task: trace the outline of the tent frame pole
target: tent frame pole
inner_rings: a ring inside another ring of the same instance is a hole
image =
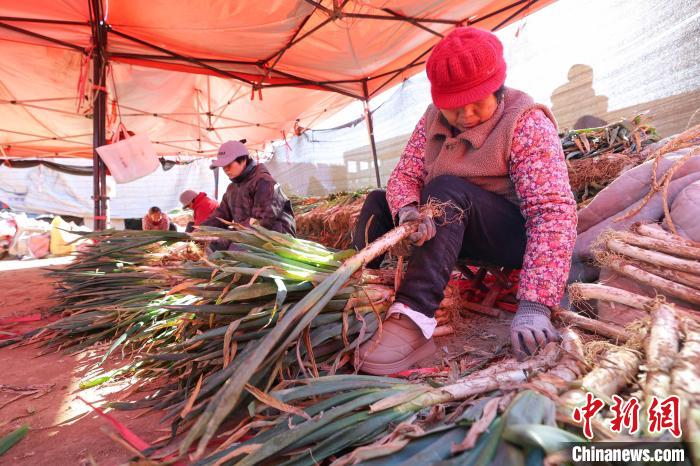
[[[108,212],[106,186],[106,166],[96,151],[97,147],[105,145],[106,141],[106,75],[107,63],[105,57],[107,37],[107,28],[102,19],[103,15],[101,0],[90,0],[90,6],[92,10],[92,25],[94,49],[93,54],[93,83],[96,91],[93,109],[93,189],[94,211],[94,231],[104,230],[107,225]]]
[[[233,60],[196,58],[185,56],[138,38],[113,29],[104,22],[102,0],[88,0],[91,21],[87,22],[39,18],[0,16],[0,29],[6,29],[86,54],[89,52],[80,46],[6,23],[10,22],[90,26],[92,30],[93,83],[95,90],[93,113],[93,190],[95,231],[105,228],[108,216],[108,199],[106,193],[106,167],[94,149],[106,143],[106,70],[110,59],[130,58],[175,64],[179,61],[189,62],[214,74],[244,82],[259,90],[268,87],[296,86],[317,88],[362,100],[374,162],[377,186],[381,188],[381,183],[372,117],[369,107],[368,81],[392,75],[380,85],[373,88],[372,95],[376,94],[408,69],[422,65],[422,59],[431,51],[430,47],[401,68],[370,77],[335,81],[313,80],[302,78],[274,68],[287,50],[323,27],[341,18],[362,18],[386,21],[403,21],[439,37],[443,35],[425,25],[433,23],[460,26],[477,24],[498,15],[508,12],[509,16],[490,30],[496,31],[536,4],[540,0],[514,0],[508,5],[473,20],[467,18],[462,20],[421,18],[407,16],[388,8],[381,9],[388,15],[350,13],[342,11],[349,0],[333,0],[333,10],[322,5],[321,0],[304,0],[316,8],[301,21],[294,35],[282,48],[265,59],[250,62]],[[167,54],[163,56],[131,53],[114,53],[110,55],[106,50],[108,31],[130,41]],[[247,64],[262,70],[260,78],[249,79],[211,65],[210,63]],[[303,32],[304,26],[318,10],[329,16],[308,31]],[[363,94],[359,96],[336,85],[362,82]],[[272,76],[287,78],[293,82],[263,83]],[[509,12],[519,7],[515,12]]]
[[[41,34],[31,31],[12,25],[0,22],[0,28],[6,29],[25,35],[43,40],[52,43],[81,52],[85,52],[83,48],[77,45]]]
[[[214,197],[217,202],[218,202],[219,198],[219,186],[220,168],[216,167],[213,171],[215,187],[214,185]]]
[[[363,80],[363,90],[364,96],[363,100],[365,121],[367,126],[369,139],[371,147],[374,163],[377,187],[381,189],[381,181],[378,163],[377,151],[374,134],[373,120],[369,105],[369,96],[367,80]]]

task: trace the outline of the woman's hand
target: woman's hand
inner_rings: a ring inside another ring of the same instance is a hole
[[[420,220],[421,222],[416,232],[412,233],[408,238],[413,245],[420,246],[422,245],[427,241],[433,238],[436,233],[436,227],[434,221],[431,217],[425,215],[421,215],[418,209],[415,205],[411,204],[401,208],[398,213],[399,225],[401,225],[406,222]]]
[[[522,360],[527,356],[535,354],[536,351],[550,342],[555,341],[560,341],[561,337],[555,328],[551,324],[550,316],[551,312],[548,307],[538,303],[524,300],[519,303],[517,311],[511,323],[511,341],[513,350],[518,360]]]

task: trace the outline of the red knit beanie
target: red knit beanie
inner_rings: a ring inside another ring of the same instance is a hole
[[[446,109],[460,107],[480,100],[499,89],[505,83],[506,73],[506,66],[503,56],[503,47],[499,39],[488,31],[471,27],[462,27],[454,30],[435,46],[426,64],[426,72],[431,85],[432,100],[436,107]]]

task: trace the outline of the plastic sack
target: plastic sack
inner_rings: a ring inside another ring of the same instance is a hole
[[[148,175],[156,170],[160,164],[156,151],[146,134],[141,134],[130,136],[121,124],[119,128],[115,134],[122,134],[124,138],[118,141],[114,140],[111,144],[104,145],[96,149],[101,158],[109,169],[111,174],[117,183],[126,183],[143,177]]]
[[[615,303],[599,300],[597,303],[597,318],[602,321],[614,324],[622,328],[629,324],[635,320],[648,316],[648,312],[630,307],[619,303]],[[639,283],[632,279],[618,274],[608,267],[601,268],[599,281],[604,285],[630,292],[635,294],[652,298],[656,297],[658,294],[653,287]],[[680,306],[689,307],[688,303],[684,303],[681,299],[676,298],[666,295],[664,299],[666,302]]]
[[[46,256],[50,253],[50,233],[44,233],[42,234],[37,234],[33,235],[28,239],[27,244],[30,253],[33,258],[38,259],[42,258]]]
[[[15,236],[9,248],[9,254],[21,259],[41,259],[49,254],[49,233],[39,233],[27,231],[22,231]]]
[[[28,241],[33,233],[29,232],[23,232],[21,231],[16,234],[11,243],[9,249],[9,253],[10,255],[20,259],[25,258],[32,258],[29,248]]]
[[[26,258],[35,259],[43,257],[48,254],[48,246],[44,248],[43,243],[48,237],[48,233],[51,227],[48,222],[28,217],[23,213],[10,213],[9,215],[16,227],[16,232],[10,243],[8,253],[18,258]]]
[[[634,222],[657,222],[663,219],[664,214],[662,192],[657,192],[645,206],[633,216],[617,221],[618,218],[637,208],[643,201],[644,196],[649,192],[654,161],[650,160],[623,173],[595,197],[592,202],[578,212],[577,238],[573,254],[569,283],[576,281],[592,282],[597,279],[599,272],[598,268],[589,265],[592,245],[603,231],[610,229],[617,230],[627,230]],[[700,182],[700,155],[695,155],[687,160],[674,171],[668,190],[668,200],[672,203],[678,194],[693,183]],[[659,180],[673,165],[699,146],[693,146],[663,155],[659,162],[656,175]]]
[[[615,303],[599,300],[597,303],[597,318],[602,321],[614,324],[622,328],[634,321],[643,317],[648,314],[644,311],[629,307],[619,303]],[[600,282],[607,286],[613,287],[643,296],[653,297],[655,294],[653,288],[640,284],[633,280],[617,274],[612,270],[606,267],[602,267],[600,273]]]
[[[14,214],[8,213],[0,213],[0,237],[7,237],[11,238],[14,237],[18,229]]]
[[[671,217],[677,230],[679,235],[694,241],[700,241],[700,221],[697,220],[700,218],[700,181],[696,181],[685,188],[673,201],[670,211]],[[666,219],[663,224],[667,225]]]

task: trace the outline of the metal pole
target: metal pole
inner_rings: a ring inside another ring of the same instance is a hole
[[[374,163],[377,187],[381,189],[381,180],[380,176],[377,152],[374,134],[373,121],[369,106],[369,95],[366,79],[363,83],[364,101],[363,99],[365,121],[367,126],[368,132]]]
[[[215,185],[214,190],[214,197],[217,201],[218,203],[219,197],[219,167],[216,167],[213,171],[214,177],[214,181]]]
[[[106,172],[106,166],[94,149],[106,143],[106,68],[105,53],[107,37],[106,26],[102,20],[103,14],[101,0],[91,0],[92,15],[94,23],[92,28],[94,48],[93,57],[93,83],[96,87],[93,111],[93,187],[94,209],[94,229],[97,231],[105,229],[107,217]]]

